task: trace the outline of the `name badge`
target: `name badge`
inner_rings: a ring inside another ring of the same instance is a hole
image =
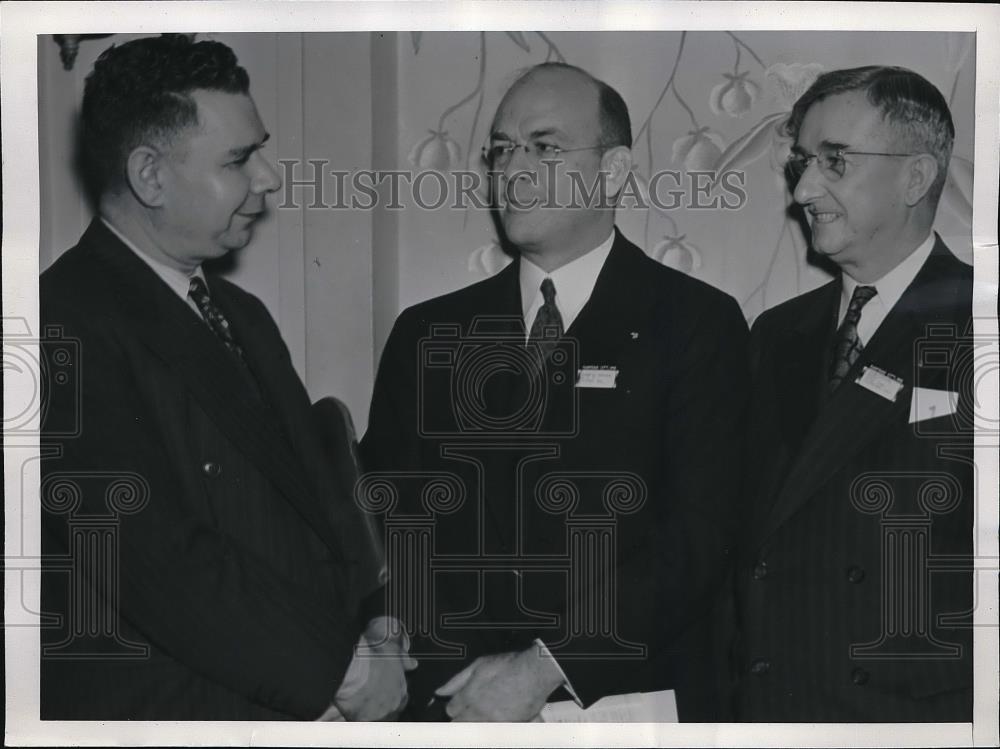
[[[890,401],[895,403],[898,393],[904,388],[902,379],[875,366],[866,366],[861,375],[854,381],[858,384],[872,392]]]
[[[584,366],[578,372],[578,377],[576,386],[581,388],[614,389],[616,386],[616,379],[618,375],[618,371],[617,367]]]

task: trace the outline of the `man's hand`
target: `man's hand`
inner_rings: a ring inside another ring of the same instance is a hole
[[[543,657],[535,645],[525,650],[480,657],[435,692],[438,696],[451,698],[446,707],[447,714],[455,721],[506,721],[511,722],[536,720],[545,704],[547,697],[563,683],[563,677],[550,657]]]
[[[406,706],[408,697],[405,673],[417,667],[417,661],[408,655],[405,634],[386,626],[385,620],[377,619],[371,622],[356,646],[355,655],[342,684],[334,699],[334,703],[320,719],[333,720],[344,719],[358,721],[394,720]]]

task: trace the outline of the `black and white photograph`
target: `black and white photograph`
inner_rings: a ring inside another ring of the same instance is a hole
[[[1000,6],[933,3],[47,3],[2,4],[3,275],[6,744],[585,746],[998,746],[998,461],[1000,457],[997,216],[1000,146]]]

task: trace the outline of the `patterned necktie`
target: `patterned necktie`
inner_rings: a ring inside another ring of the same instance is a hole
[[[860,356],[863,348],[858,332],[857,327],[861,317],[862,308],[878,293],[874,286],[857,286],[853,293],[844,319],[837,332],[829,383],[829,389],[831,393],[836,390]]]
[[[233,336],[230,325],[223,313],[211,300],[206,285],[200,277],[195,276],[190,280],[189,295],[195,303],[209,327],[221,341],[229,351],[235,355],[242,363],[243,359],[243,352],[241,348],[236,342]]]
[[[543,304],[538,311],[529,333],[529,339],[534,340],[545,357],[546,357],[564,333],[562,317],[555,303],[556,292],[554,284],[550,278],[545,278],[542,282],[540,288],[543,298]]]

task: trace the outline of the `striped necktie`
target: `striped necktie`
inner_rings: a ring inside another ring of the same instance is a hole
[[[224,346],[242,362],[243,358],[243,351],[234,338],[230,324],[221,310],[211,300],[205,283],[198,275],[191,278],[189,289],[189,295],[195,303],[206,323],[216,336],[220,339]]]
[[[836,390],[861,355],[863,348],[858,332],[857,327],[861,317],[862,308],[878,293],[874,286],[857,286],[852,295],[845,317],[836,334],[834,352],[829,381],[829,389],[831,393]]]
[[[556,291],[551,278],[545,278],[542,282],[540,288],[543,298],[543,303],[537,313],[529,333],[529,340],[536,343],[544,356],[548,356],[550,350],[556,346],[558,339],[562,337],[564,332],[562,317],[555,303]]]

